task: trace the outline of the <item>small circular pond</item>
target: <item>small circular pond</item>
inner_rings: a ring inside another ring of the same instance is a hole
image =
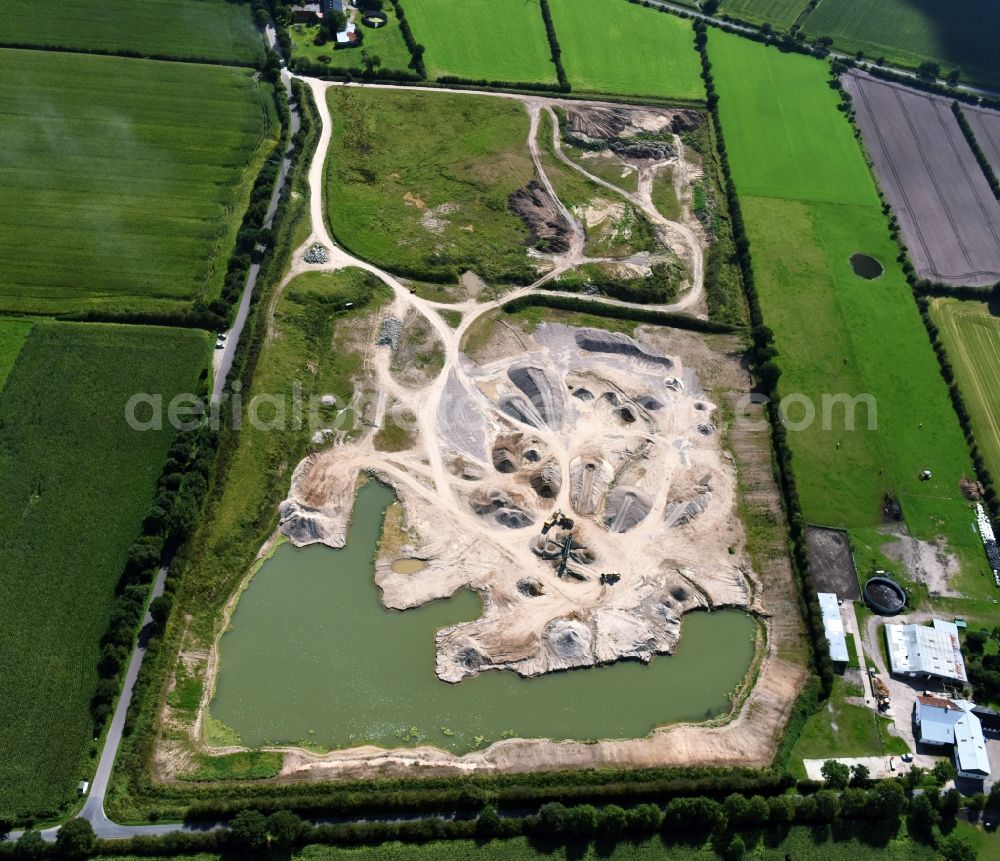
[[[905,592],[900,585],[888,577],[877,576],[869,579],[864,586],[864,597],[866,602],[874,611],[883,615],[894,615],[902,610],[906,602]]]
[[[853,272],[858,276],[867,280],[873,280],[881,276],[884,272],[884,267],[877,259],[869,255],[860,253],[855,253],[850,258],[850,262]]]

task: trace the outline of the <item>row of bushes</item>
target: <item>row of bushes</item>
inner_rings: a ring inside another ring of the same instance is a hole
[[[530,293],[504,303],[502,307],[506,313],[515,313],[525,308],[534,306],[599,315],[603,317],[641,322],[706,333],[732,333],[738,330],[730,324],[680,314],[626,305],[619,305],[582,298]]]
[[[538,82],[525,82],[479,79],[470,79],[452,75],[447,75],[436,78],[437,83],[448,86],[455,85],[487,89],[506,89],[539,92],[564,92],[560,84],[554,84]]]
[[[564,92],[571,92],[571,87],[561,59],[561,51],[551,14],[548,0],[540,0],[541,11],[551,52],[551,57],[555,66],[560,89]]]
[[[96,737],[110,715],[114,701],[120,689],[120,676],[128,661],[138,628],[144,616],[149,588],[160,566],[168,561],[173,551],[190,536],[207,489],[217,442],[217,433],[206,428],[196,430],[180,431],[170,449],[159,479],[156,492],[143,523],[143,534],[130,546],[116,590],[116,602],[101,642],[102,648],[98,663],[98,680],[90,705]],[[162,626],[169,610],[169,598],[155,600],[150,608],[156,626]],[[202,395],[207,394],[207,374],[202,374]]]
[[[792,455],[778,409],[780,369],[774,361],[777,352],[773,344],[773,333],[764,323],[755,283],[749,244],[739,200],[732,177],[718,105],[719,97],[714,85],[711,63],[707,51],[707,24],[699,19],[694,24],[696,48],[701,58],[703,79],[706,87],[708,109],[715,125],[720,163],[724,180],[738,262],[741,270],[750,318],[752,343],[750,357],[760,390],[769,398],[766,409],[777,463],[776,476],[782,495],[788,520],[792,565],[799,581],[801,608],[811,640],[814,664],[821,683],[820,696],[824,700],[831,692],[834,675],[816,592],[809,571],[808,553],[805,541],[805,522],[800,506],[793,470]]]
[[[725,857],[743,858],[739,833],[795,825],[839,825],[843,831],[855,827],[854,833],[894,837],[905,814],[910,835],[948,853],[939,828],[942,823],[954,824],[963,799],[955,788],[943,794],[934,788],[908,798],[900,780],[884,780],[872,786],[865,777],[839,792],[824,788],[808,795],[749,796],[733,792],[720,799],[703,796],[676,797],[665,804],[643,803],[626,808],[613,804],[598,808],[588,804],[568,806],[558,800],[544,804],[534,814],[504,815],[493,805],[484,806],[475,817],[387,819],[312,825],[287,808],[266,814],[250,808],[231,818],[226,829],[175,832],[162,837],[141,837],[99,842],[88,822],[76,819],[62,829],[55,847],[43,845],[37,832],[29,832],[14,844],[7,844],[0,853],[4,857],[42,857],[50,853],[67,857],[84,857],[91,854],[152,856],[201,851],[232,851],[242,857],[257,857],[309,844],[372,845],[395,840],[420,844],[435,840],[508,838],[525,835],[559,844],[594,840],[644,839],[661,833],[669,840],[711,834],[713,847]],[[989,801],[982,796],[976,806],[980,809]]]
[[[425,80],[415,72],[385,68],[361,69],[345,67],[336,67],[306,58],[295,58],[292,63],[293,70],[297,73],[312,77],[341,79],[349,83],[356,79],[363,81],[383,81],[416,83]]]
[[[1000,110],[1000,100],[961,91],[933,80],[905,75],[877,65],[865,67],[865,71],[875,77],[891,82],[900,84],[927,92],[948,97],[965,103],[980,105]]]
[[[964,136],[992,190],[996,199],[1000,201],[1000,184],[991,164],[982,150],[976,138],[975,134],[957,101],[952,101],[952,111],[962,131]]]
[[[424,46],[416,41],[402,6],[399,0],[391,0],[403,39],[411,55],[410,67],[422,80],[427,77],[425,64],[423,58],[425,50]]]

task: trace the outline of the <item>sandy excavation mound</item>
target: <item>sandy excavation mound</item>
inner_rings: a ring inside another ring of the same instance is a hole
[[[528,244],[548,253],[561,254],[570,250],[571,227],[566,221],[552,197],[541,183],[533,179],[527,186],[510,195],[508,202],[509,209],[519,216],[528,228],[529,236]]]
[[[703,120],[698,111],[645,108],[620,108],[589,106],[566,107],[568,126],[564,131],[567,141],[589,150],[606,149],[621,157],[633,160],[660,160],[675,156],[672,135],[696,129]]]
[[[450,683],[490,669],[509,669],[526,676],[631,657],[646,660],[674,649],[680,636],[682,616],[691,610],[731,606],[758,609],[756,579],[745,556],[728,550],[745,546],[735,506],[736,475],[716,433],[704,435],[699,428],[714,424],[715,408],[681,355],[666,355],[624,335],[543,323],[509,355],[480,366],[466,359],[439,385],[440,397],[421,415],[421,436],[411,451],[379,454],[364,440],[309,457],[296,471],[289,499],[282,505],[280,530],[295,543],[342,543],[358,472],[369,468],[395,488],[403,508],[403,534],[394,538],[392,555],[376,561],[376,580],[386,606],[403,610],[470,586],[483,597],[482,618],[440,630],[436,642],[436,673]],[[404,574],[391,570],[399,555],[427,560],[421,572]]]

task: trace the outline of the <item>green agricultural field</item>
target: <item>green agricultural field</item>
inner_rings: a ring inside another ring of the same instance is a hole
[[[803,30],[810,37],[830,36],[837,48],[853,53],[860,50],[872,58],[883,57],[890,62],[914,67],[928,60],[939,62],[944,73],[956,67],[961,68],[964,79],[993,84],[1000,82],[1000,54],[997,50],[997,35],[1000,31],[1000,5],[993,0],[876,0],[821,0],[816,8],[805,20]]]
[[[808,0],[723,0],[719,12],[726,14],[733,18],[759,25],[768,23],[778,30],[786,30],[791,27],[807,5]]]
[[[601,0],[548,0],[559,41],[564,68],[574,90],[599,93],[617,93],[677,99],[703,99],[705,95],[698,56],[694,48],[692,27],[689,21],[626,2],[609,5]]]
[[[333,234],[351,253],[396,272],[429,281],[454,281],[461,272],[470,268],[490,283],[510,279],[531,280],[533,269],[527,261],[528,230],[520,218],[508,210],[508,196],[531,181],[534,171],[526,143],[529,127],[528,115],[520,103],[491,97],[332,88],[328,96],[335,127],[326,168],[327,211]]]
[[[555,83],[557,79],[538,0],[519,0],[507,5],[499,5],[491,0],[467,0],[458,7],[450,0],[406,0],[404,8],[417,42],[426,46],[424,60],[429,77],[449,76],[515,82],[536,82]]]
[[[51,314],[92,310],[167,311],[187,308],[194,299],[211,300],[219,295],[228,259],[256,171],[276,140],[278,128],[270,90],[255,81],[251,70],[50,52],[0,50],[0,244],[0,311]]]
[[[891,238],[868,170],[826,83],[824,63],[712,31],[709,42],[723,128],[750,241],[756,283],[766,324],[773,330],[782,370],[781,394],[809,401],[816,418],[804,429],[791,429],[807,415],[802,403],[789,407],[789,440],[803,513],[810,522],[851,528],[879,524],[883,493],[890,492],[899,499],[911,534],[930,541],[943,533],[968,570],[980,562],[982,551],[971,528],[972,515],[959,490],[959,479],[972,470],[967,447],[913,298],[895,257],[899,253]],[[854,431],[846,430],[845,410],[828,399],[842,394],[852,398],[869,394],[875,402],[877,429],[868,430],[868,409],[862,404],[856,410]],[[885,274],[869,282],[854,275],[848,259],[856,252],[871,254],[884,264]],[[931,482],[918,480],[923,468],[935,473]],[[823,420],[823,396],[828,397],[827,422]]]
[[[371,28],[357,25],[365,37],[361,48],[335,50],[330,42],[320,45],[314,44],[320,29],[316,25],[296,24],[289,27],[288,31],[293,43],[294,57],[327,64],[335,68],[362,69],[365,54],[380,58],[379,68],[383,70],[408,71],[411,55],[404,41],[392,6],[387,3],[382,10],[388,17],[388,23],[380,28]]]
[[[13,367],[32,326],[32,322],[23,320],[0,318],[0,392],[2,392],[9,373]]]
[[[716,85],[726,105],[720,107],[725,139],[732,169],[740,194],[803,200],[870,205],[879,205],[877,194],[851,127],[837,112],[839,97],[827,84],[830,76],[828,64],[800,54],[786,53],[740,37],[712,30],[709,37],[709,53]]]
[[[225,0],[84,0],[61,6],[57,14],[50,14],[32,0],[4,0],[4,24],[0,44],[8,45],[67,48],[88,51],[219,61],[251,65],[263,60],[263,40],[253,21],[250,4]]]
[[[1000,377],[1000,316],[990,313],[990,307],[984,302],[963,301],[948,299],[934,299],[931,306],[932,316],[938,328],[971,417],[976,440],[990,473],[996,479],[1000,478],[1000,398],[997,393],[997,381]]]
[[[128,547],[138,534],[173,435],[172,430],[136,432],[125,421],[125,404],[134,393],[163,394],[167,402],[175,393],[193,391],[210,352],[207,333],[182,329],[39,322],[31,329],[0,397],[0,614],[0,666],[4,667],[0,698],[0,814],[54,809],[72,797],[78,780],[89,775],[87,760],[92,734],[89,702],[96,686],[99,641],[105,630]]]

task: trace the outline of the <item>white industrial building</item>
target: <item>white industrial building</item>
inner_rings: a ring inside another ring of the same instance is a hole
[[[954,763],[959,776],[974,779],[984,779],[990,776],[991,770],[985,741],[980,721],[973,711],[974,704],[964,700],[952,700],[923,694],[914,701],[914,720],[917,730],[917,739],[920,743],[937,746],[954,745]]]
[[[831,660],[835,663],[841,663],[846,665],[849,661],[849,654],[845,632],[838,599],[835,593],[819,592],[817,596],[821,610],[825,633],[829,646]]]
[[[886,624],[885,629],[891,670],[894,674],[916,677],[920,676],[933,677],[964,683],[968,681],[964,660],[961,653],[958,630],[954,623],[936,619],[931,626],[912,624],[906,625]]]

